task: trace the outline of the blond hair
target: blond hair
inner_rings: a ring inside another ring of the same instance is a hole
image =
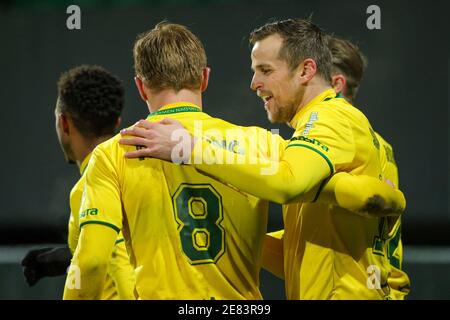
[[[141,78],[145,85],[153,90],[158,91],[165,89],[172,89],[177,92],[183,89],[195,90],[200,89],[202,78],[202,72],[207,63],[206,53],[200,40],[190,31],[185,27],[181,25],[164,22],[160,22],[153,29],[138,36],[133,51],[136,75]]]

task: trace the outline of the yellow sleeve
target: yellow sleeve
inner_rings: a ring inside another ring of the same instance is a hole
[[[194,158],[192,162],[196,169],[201,172],[214,177],[220,181],[230,184],[243,191],[260,198],[283,204],[290,202],[293,198],[310,190],[330,175],[330,166],[323,160],[322,156],[307,148],[290,148],[286,150],[282,159],[278,160],[273,160],[257,158],[253,158],[246,162],[245,156],[234,154],[233,156],[237,159],[235,163],[221,163],[217,165],[214,159],[219,158],[223,158],[222,154],[230,152],[213,146],[206,141],[200,140],[195,145],[193,153]],[[199,154],[203,154],[204,162],[196,157]]]
[[[129,259],[125,244],[122,238],[116,241],[116,245],[112,254],[110,262],[108,266],[108,273],[114,281],[115,287],[118,293],[120,300],[135,300],[136,298],[134,295],[135,283],[135,279],[134,270],[131,265]]]
[[[77,245],[79,233],[78,232],[78,226],[79,224],[75,220],[74,216],[79,214],[77,213],[72,213],[71,211],[68,226],[68,245],[71,252],[73,254]]]
[[[271,159],[275,160],[279,160],[283,155],[286,147],[289,141],[284,139],[277,133],[258,127],[253,126],[251,127],[245,127],[245,142],[248,147],[249,151],[249,157]]]
[[[333,175],[325,184],[320,191],[320,185],[306,193],[302,194],[294,199],[297,202],[316,202],[337,205],[350,211],[366,217],[372,217],[395,216],[402,214],[405,209],[406,203],[404,195],[401,191],[374,177],[366,176],[355,176],[345,172],[340,172]],[[283,139],[278,135],[257,127],[249,127],[247,132],[254,129],[253,137],[258,135],[258,142],[268,142],[266,143],[258,143],[258,157],[266,155],[268,159],[274,157],[281,158],[289,141]],[[393,155],[392,147],[387,142],[377,135],[383,147],[381,152],[385,152],[384,157],[387,161],[383,161],[383,170],[385,177],[391,180],[398,189],[398,178],[397,169]],[[341,161],[345,162],[349,160],[351,156],[351,152],[347,152],[347,159],[341,156]],[[351,145],[346,148],[351,149]],[[249,140],[252,141],[252,135]],[[266,134],[268,138],[264,138]]]
[[[320,185],[301,195],[294,199],[298,202],[316,202],[337,205],[350,211],[366,217],[375,217],[394,216],[401,215],[405,209],[406,203],[404,195],[398,188],[398,172],[394,157],[392,146],[377,134],[377,136],[382,146],[381,152],[383,152],[383,175],[395,185],[395,188],[380,180],[374,177],[366,176],[355,176],[345,172],[340,172],[333,175],[325,184],[320,191]],[[289,141],[283,139],[278,135],[267,131],[267,144],[258,144],[258,150],[260,155],[266,155],[270,158],[277,157],[281,158]],[[351,141],[347,141],[347,151],[336,161],[348,162],[352,156],[351,149]],[[264,137],[264,129],[256,127],[249,127],[257,131],[260,137]],[[260,138],[258,141],[265,140]]]
[[[68,300],[89,299],[87,300],[100,299],[102,294],[108,265],[117,235],[117,233],[112,229],[102,225],[93,224],[84,226],[81,231],[79,241],[72,260],[65,283],[63,299]]]
[[[193,134],[197,137],[199,137],[205,141],[206,144],[218,150],[215,154],[214,163],[218,164],[227,163],[252,163],[252,159],[259,159],[263,160],[270,159],[279,160],[283,153],[288,141],[283,139],[278,133],[254,126],[248,127],[238,126],[225,122],[225,124],[221,122],[215,124],[220,129],[211,129],[203,131],[199,131],[193,130]],[[209,158],[202,159],[207,162]],[[222,151],[230,151],[228,152],[220,152]]]
[[[198,139],[191,156],[191,163],[200,171],[217,178],[221,181],[228,182],[243,191],[254,195],[260,198],[280,203],[287,203],[294,200],[299,201],[298,197],[319,186],[323,181],[334,173],[336,164],[350,163],[354,156],[354,145],[352,131],[346,120],[338,117],[329,112],[322,110],[322,112],[308,136],[304,135],[306,123],[298,128],[280,158],[263,158],[253,155],[249,156],[236,154],[231,158],[236,161],[230,162],[219,162],[215,160],[228,159],[222,155],[230,151],[218,148],[210,144],[204,139]]]
[[[222,182],[231,184],[242,190],[276,202],[316,202],[338,205],[348,210],[361,215],[376,217],[401,214],[405,206],[405,200],[403,194],[375,178],[355,176],[343,172],[332,176],[330,180],[324,180],[325,185],[319,184],[303,187],[306,191],[291,198],[291,195],[284,199],[282,194],[275,192],[277,187],[284,188],[294,187],[290,182],[294,173],[306,167],[315,172],[318,159],[319,164],[325,160],[331,170],[335,171],[330,159],[337,163],[343,163],[350,162],[353,157],[353,142],[351,130],[343,119],[340,131],[334,127],[327,126],[323,120],[315,123],[314,136],[304,136],[303,125],[289,142],[278,135],[257,127],[242,127],[241,135],[245,135],[245,144],[250,151],[242,155],[233,154],[228,155],[226,150],[216,147],[207,139],[199,139],[193,153],[192,161],[198,170],[214,177]],[[298,147],[314,151],[323,158],[319,160],[317,156],[305,161],[290,155],[292,152],[287,148],[288,144],[293,147]],[[272,189],[267,196],[266,190],[261,190],[259,185],[265,185],[265,178],[272,179],[269,183]],[[281,167],[287,168],[286,180],[282,174],[273,178],[273,172]],[[340,135],[348,138],[334,140],[328,136]],[[303,163],[303,166],[294,166],[292,171],[289,163]],[[335,145],[339,142],[341,146],[330,149],[329,145]],[[234,163],[227,162],[226,159],[232,159]],[[260,178],[256,180],[251,177]],[[288,153],[285,159],[285,152]]]
[[[392,187],[386,183],[381,181],[376,178],[364,175],[356,176],[343,172],[334,175],[325,185],[316,202],[334,204],[353,212],[366,217],[374,217],[397,216],[401,215],[405,209],[406,205],[405,197],[401,191]]]
[[[106,153],[105,154],[98,146],[94,151],[84,175],[84,188],[79,217],[80,236],[69,271],[64,292],[64,299],[100,299],[103,289],[107,269],[118,234],[122,227],[122,211],[120,197],[120,191],[117,173]]]
[[[283,240],[284,230],[280,230],[272,233],[267,233],[265,237],[262,256],[262,264],[263,268],[270,272],[279,278],[284,280],[284,263],[283,244]]]
[[[82,195],[83,191],[83,187],[84,179],[80,177],[79,181],[75,184],[70,193],[70,215],[68,227],[68,244],[70,249],[73,255],[76,248],[78,242],[79,234],[79,213],[81,202]]]
[[[118,174],[108,154],[98,147],[94,151],[88,165],[84,176],[85,184],[81,203],[81,207],[79,217],[79,224],[80,228],[88,224],[100,224],[111,228],[119,233],[122,228],[122,207]]]

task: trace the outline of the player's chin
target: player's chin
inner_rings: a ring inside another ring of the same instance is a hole
[[[267,110],[267,114],[268,120],[272,123],[280,123],[281,121],[280,117],[278,113],[272,112],[269,110]]]

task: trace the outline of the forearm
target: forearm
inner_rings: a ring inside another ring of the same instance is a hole
[[[336,182],[335,187],[336,200],[338,205],[351,211],[364,216],[369,217],[400,216],[406,208],[406,202],[403,193],[399,190],[392,187],[386,183],[379,180],[373,177],[367,176],[354,176],[349,174],[345,174]]]
[[[63,299],[100,299],[104,286],[108,263],[109,263],[117,234],[113,229],[100,225],[91,224],[82,227],[80,237],[66,280]]]
[[[130,263],[129,259],[124,242],[123,241],[115,245],[114,253],[111,259],[110,263],[108,267],[108,273],[113,280],[120,299],[123,300],[133,300],[137,298],[134,296],[135,280],[134,270]]]
[[[280,203],[286,203],[306,193],[314,188],[330,174],[330,168],[319,154],[308,149],[299,150],[294,150],[285,153],[281,160],[277,159],[272,159],[236,154],[226,150],[208,145],[207,141],[201,140],[196,143],[190,162],[200,171],[212,176],[221,181],[229,183],[241,190],[261,198]]]
[[[81,258],[74,260],[71,265],[66,280],[63,299],[66,300],[91,300],[100,299],[104,285],[104,280],[106,276],[107,262],[99,261],[96,256],[87,259],[82,257]]]

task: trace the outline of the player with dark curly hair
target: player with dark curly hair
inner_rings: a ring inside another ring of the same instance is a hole
[[[70,163],[76,163],[80,170],[81,177],[72,190],[70,196],[70,203],[71,213],[69,223],[68,246],[53,248],[45,248],[29,251],[22,262],[26,280],[31,287],[43,277],[64,275],[71,262],[72,256],[76,250],[79,236],[78,220],[84,185],[83,175],[89,161],[92,152],[96,146],[112,137],[119,126],[121,120],[120,116],[124,106],[124,90],[122,82],[116,77],[102,67],[84,65],[69,70],[62,74],[58,82],[58,97],[55,112],[57,136],[66,159]],[[123,236],[119,233],[108,267],[107,277],[102,294],[102,299],[134,299],[134,271],[129,262],[129,258],[123,240]]]
[[[79,134],[74,136],[68,135],[61,135],[65,130],[57,130],[59,139],[67,160],[70,162],[75,161],[81,161],[85,158],[77,159],[72,148],[75,147],[93,150],[92,145],[97,145],[101,139],[102,142],[113,136],[120,122],[120,117],[124,104],[124,89],[120,80],[101,67],[97,66],[81,66],[63,73],[58,82],[58,98],[56,108],[56,114],[60,115],[59,121],[63,129],[69,129],[69,125],[73,126]],[[72,144],[72,139],[79,140],[81,139],[80,143]]]

